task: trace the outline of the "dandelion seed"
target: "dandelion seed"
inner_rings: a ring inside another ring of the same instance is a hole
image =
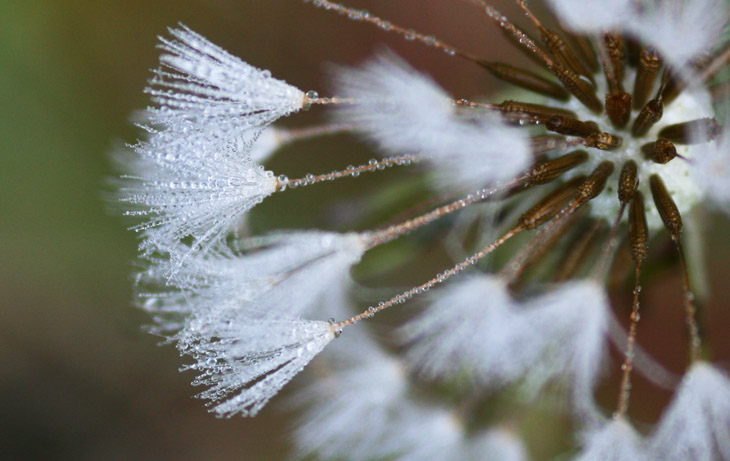
[[[146,240],[141,247],[149,252],[156,247],[175,247],[181,239],[192,236],[193,244],[191,250],[205,249],[215,246],[238,224],[245,213],[276,190],[278,183],[272,172],[266,170],[251,161],[245,148],[232,146],[212,148],[206,146],[173,148],[162,150],[148,143],[139,143],[135,149],[141,159],[132,170],[145,169],[143,176],[125,176],[120,200],[132,207],[125,214],[129,216],[146,218],[146,221],[133,227],[136,231],[145,231]]]
[[[538,389],[551,379],[569,377],[582,406],[592,403],[591,392],[603,357],[606,332],[608,307],[601,289],[592,283],[586,282],[564,285],[554,292],[520,304],[509,298],[503,281],[485,276],[477,276],[460,282],[444,293],[424,315],[406,326],[406,338],[415,342],[408,352],[409,358],[432,375],[453,375],[458,372],[467,372],[482,384],[501,385],[526,377],[532,389]]]
[[[200,374],[193,384],[209,387],[198,396],[211,401],[214,406],[212,410],[217,416],[228,417],[238,414],[245,416],[255,416],[273,396],[309,363],[336,335],[330,323],[289,318],[270,318],[253,322],[246,313],[239,313],[227,322],[208,325],[194,345],[181,351],[198,357],[197,362],[188,368],[196,371]]]
[[[727,26],[729,17],[726,3],[722,0],[695,0],[691,2],[680,0],[664,0],[661,1],[642,2],[641,6],[633,8],[641,10],[635,14],[629,15],[628,29],[643,40],[654,45],[663,56],[677,66],[684,66],[691,60],[714,48],[723,29]]]
[[[476,367],[486,364],[484,372],[494,376],[510,375],[505,369],[517,365],[518,360],[509,351],[518,327],[514,302],[511,298],[503,281],[486,275],[461,279],[433,296],[434,302],[424,313],[404,326],[401,333],[405,342],[410,344],[406,359],[428,376],[452,376],[466,371],[470,372]],[[485,353],[490,355],[488,359],[484,357]]]
[[[574,30],[583,31],[594,32],[598,30],[612,28],[617,26],[621,26],[622,22],[631,14],[631,0],[625,0],[607,1],[599,0],[549,0],[549,2],[559,15],[560,19],[564,21]]]
[[[395,454],[395,459],[402,461],[415,461],[429,458],[453,461],[465,459],[466,454],[466,435],[462,424],[453,413],[442,408],[423,406],[412,404],[406,406],[398,418],[399,433],[394,433],[378,447],[378,451]]]
[[[274,79],[269,71],[256,68],[231,55],[221,48],[186,27],[168,30],[174,39],[160,38],[163,53],[160,58],[161,69],[156,70],[147,91],[159,107],[148,109],[151,124],[163,126],[166,131],[190,136],[191,130],[196,137],[207,140],[226,140],[250,130],[259,129],[280,118],[301,109],[307,104],[308,98],[304,92],[280,80]]]

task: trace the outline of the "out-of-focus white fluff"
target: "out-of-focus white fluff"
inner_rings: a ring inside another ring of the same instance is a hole
[[[595,409],[592,392],[605,358],[610,304],[602,287],[593,281],[566,282],[555,290],[527,302],[523,307],[527,320],[525,331],[528,333],[523,344],[527,350],[534,350],[536,359],[529,368],[527,376],[529,386],[537,389],[550,380],[565,380],[570,386],[575,407],[578,412],[594,415]],[[525,356],[530,356],[532,352],[527,352]]]
[[[491,183],[512,178],[527,166],[532,159],[526,134],[523,130],[504,125],[496,116],[472,120],[458,116],[451,98],[428,76],[418,72],[392,53],[380,53],[358,69],[341,69],[337,75],[338,94],[354,99],[354,103],[338,109],[337,113],[345,122],[359,127],[367,137],[378,144],[386,153],[422,154],[428,157],[434,165],[440,185],[444,187],[468,189],[477,189]]]
[[[608,303],[601,288],[593,282],[579,282],[567,283],[542,296],[520,303],[511,300],[502,281],[492,276],[482,275],[460,281],[445,289],[443,293],[425,313],[404,327],[406,340],[412,343],[407,356],[416,366],[435,376],[443,374],[448,377],[461,371],[468,372],[475,380],[488,385],[502,385],[524,378],[530,389],[537,390],[549,381],[560,379],[570,383],[576,405],[582,410],[593,411],[592,390],[604,356],[604,344],[607,328]]]
[[[483,363],[489,363],[489,374],[502,377],[515,360],[507,352],[510,342],[515,334],[513,330],[520,327],[512,300],[503,281],[497,277],[484,274],[463,277],[434,293],[432,304],[419,316],[407,323],[401,330],[405,342],[410,344],[405,358],[428,376],[453,376],[478,367]]]
[[[403,461],[418,461],[426,459],[449,461],[460,461],[468,458],[466,433],[462,424],[454,412],[444,409],[410,401],[405,404],[393,426],[399,429],[390,434],[380,447],[383,453],[391,453],[394,460]]]
[[[641,39],[647,44],[659,50],[665,60],[680,68],[704,52],[713,48],[724,27],[728,25],[728,12],[726,0],[644,0],[640,1],[622,0],[549,0],[561,19],[574,30],[597,33],[610,29],[623,30]]]
[[[636,432],[622,417],[611,421],[596,429],[583,434],[583,449],[575,461],[650,461],[646,448],[646,444]]]
[[[548,0],[563,21],[573,30],[594,32],[604,29],[609,29],[621,25],[630,15],[631,0]]]
[[[183,25],[180,29],[169,29],[173,39],[160,38],[160,48],[165,52],[160,57],[161,68],[156,71],[147,90],[158,107],[149,109],[148,117],[153,125],[160,125],[166,130],[213,140],[228,139],[246,131],[259,129],[278,119],[303,108],[306,97],[302,91],[280,80],[273,78],[268,70],[261,70],[242,61]]]
[[[672,402],[663,415],[651,439],[652,459],[673,460],[704,460],[730,459],[730,381],[729,377],[708,363],[700,361],[691,366],[680,385]]]
[[[469,451],[470,455],[468,459],[476,461],[527,461],[529,457],[524,445],[520,439],[512,431],[500,428],[490,429],[481,434],[475,435],[469,443]]]
[[[693,151],[697,153],[692,158],[693,166],[692,171],[696,179],[697,184],[701,185],[713,202],[726,212],[730,214],[730,130],[726,129],[720,137],[714,141],[693,146]]]
[[[368,460],[373,458],[383,440],[392,436],[400,429],[392,423],[407,396],[408,382],[403,366],[397,359],[384,351],[360,329],[346,330],[338,341],[337,347],[326,351],[321,358],[316,378],[296,395],[295,404],[307,408],[300,417],[295,433],[295,441],[301,455],[315,454],[324,459]]]
[[[181,352],[193,356],[197,362],[187,367],[200,373],[192,384],[207,386],[198,396],[215,404],[212,410],[219,417],[229,417],[238,413],[244,416],[255,416],[273,396],[309,363],[335,336],[333,326],[326,322],[292,318],[274,317],[254,319],[242,309],[225,311],[227,315],[217,315],[212,312],[205,319],[199,318],[185,327],[197,339],[178,344]]]
[[[729,13],[726,0],[647,0],[632,8],[638,11],[627,17],[628,21],[625,25],[629,30],[659,51],[666,60],[680,68],[688,63],[692,59],[713,48],[724,27],[728,25]]]

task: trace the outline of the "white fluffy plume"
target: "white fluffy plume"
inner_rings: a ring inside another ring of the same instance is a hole
[[[730,459],[730,379],[726,375],[706,362],[696,362],[687,372],[672,402],[663,415],[651,440],[653,459],[673,460],[703,460]]]
[[[603,29],[611,28],[622,24],[630,15],[630,10],[631,0],[613,0],[609,1],[601,0],[549,0],[549,2],[557,12],[561,20],[565,21],[570,28],[580,31],[587,31],[594,32]]]
[[[592,390],[604,356],[604,345],[607,323],[608,304],[602,289],[591,282],[567,283],[542,296],[519,303],[511,299],[503,282],[494,276],[481,275],[462,280],[445,289],[443,293],[423,315],[410,323],[404,329],[406,340],[412,343],[407,356],[416,366],[432,375],[450,376],[460,372],[469,372],[476,381],[491,385],[502,385],[524,378],[531,388],[538,389],[548,382],[557,379],[564,379],[569,382],[577,405],[592,411]]]
[[[387,353],[361,330],[353,329],[344,332],[336,347],[325,352],[320,359],[317,378],[297,394],[295,404],[306,407],[299,421],[295,434],[295,440],[302,455],[316,454],[325,459],[369,460],[382,442],[392,436],[398,430],[393,421],[403,403],[407,398],[408,382],[403,365],[394,357]]]
[[[301,90],[271,76],[269,71],[256,68],[242,61],[186,27],[169,30],[174,39],[160,38],[163,53],[160,58],[161,69],[157,70],[147,90],[158,107],[149,109],[149,118],[151,123],[162,126],[169,131],[213,139],[228,139],[249,130],[263,127],[279,118],[301,109],[305,104],[306,96]]]
[[[724,27],[728,25],[729,14],[726,0],[647,0],[640,3],[639,7],[634,7],[636,13],[628,16],[627,26],[629,30],[659,51],[666,60],[679,67],[685,66],[689,61],[714,47]]]
[[[493,376],[502,376],[515,374],[507,371],[516,361],[506,352],[510,347],[514,329],[518,327],[514,304],[505,285],[499,278],[488,275],[465,276],[434,294],[432,304],[419,316],[404,326],[402,332],[405,342],[410,344],[406,358],[428,376],[452,376],[478,367],[482,363],[489,363],[489,373]],[[490,345],[483,348],[485,342]],[[482,354],[488,354],[488,359]]]
[[[693,166],[692,171],[696,179],[697,184],[701,185],[713,202],[726,212],[730,214],[730,131],[726,128],[723,134],[713,142],[704,143],[694,147],[698,152],[693,158]]]
[[[496,117],[486,117],[475,120],[459,117],[449,96],[430,77],[415,70],[402,60],[391,53],[382,53],[364,64],[361,69],[343,69],[338,72],[337,84],[339,93],[354,100],[354,104],[341,108],[338,113],[345,123],[354,124],[364,131],[365,135],[389,153],[424,154],[433,162],[441,186],[476,189],[493,182],[512,178],[532,161],[525,131],[506,126]]]
[[[228,310],[226,315],[211,314],[205,319],[197,319],[185,327],[197,340],[190,339],[179,345],[181,352],[193,356],[197,362],[187,367],[200,373],[192,384],[209,387],[198,396],[209,400],[216,405],[211,410],[219,416],[228,417],[237,414],[244,416],[255,416],[273,396],[309,363],[336,335],[333,325],[327,322],[278,317],[262,319],[253,319],[243,310]]]
[[[245,213],[276,190],[277,180],[273,174],[250,160],[247,152],[248,146],[235,144],[221,145],[214,147],[202,143],[194,146],[159,146],[149,142],[142,142],[134,147],[139,159],[130,164],[130,175],[124,176],[120,200],[129,207],[125,214],[129,216],[143,217],[145,221],[135,226],[134,230],[145,231],[146,241],[142,243],[142,248],[148,250],[153,247],[175,247],[181,239],[191,236],[193,240],[191,251],[211,247],[218,243],[238,224]],[[158,138],[176,138],[169,133],[157,133]]]
[[[583,449],[575,461],[650,461],[646,447],[646,443],[624,419],[620,418],[609,422],[594,430],[583,434]]]

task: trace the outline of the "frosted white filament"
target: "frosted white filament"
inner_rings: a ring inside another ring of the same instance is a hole
[[[156,259],[139,277],[142,290],[148,285],[173,286],[173,292],[180,290],[185,291],[185,296],[169,296],[169,290],[144,296],[156,299],[155,310],[161,313],[167,311],[177,312],[183,309],[205,315],[208,309],[234,302],[245,302],[247,310],[251,316],[262,317],[266,316],[299,315],[322,299],[324,292],[342,290],[349,282],[349,268],[358,261],[365,249],[362,235],[354,233],[344,234],[316,231],[302,232],[274,234],[248,241],[246,251],[242,252],[222,251],[190,255],[181,265],[175,260],[188,251],[174,249],[171,258]],[[174,307],[183,300],[188,307]]]
[[[181,350],[197,358],[197,362],[188,367],[200,373],[193,383],[209,387],[198,396],[215,404],[212,411],[223,418],[238,414],[245,416],[255,416],[274,395],[309,363],[335,336],[332,326],[326,322],[286,318],[268,318],[264,320],[252,320],[244,313],[240,312],[226,321],[217,321],[210,324],[188,325],[188,329],[201,331],[198,341]]]
[[[147,91],[159,107],[150,109],[149,119],[152,123],[162,125],[165,129],[180,133],[196,131],[198,136],[216,138],[228,138],[246,131],[263,127],[281,117],[301,109],[305,104],[305,94],[301,90],[271,76],[269,71],[259,69],[244,62],[183,25],[180,29],[169,29],[174,39],[160,38],[163,53],[160,58],[161,69],[157,70]]]

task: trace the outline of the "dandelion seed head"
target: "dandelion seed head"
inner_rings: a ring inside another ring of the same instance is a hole
[[[121,200],[141,222],[143,270],[137,275],[137,302],[156,322],[151,328],[192,358],[195,383],[218,416],[253,416],[337,336],[339,347],[321,354],[309,384],[292,401],[303,412],[295,438],[302,456],[356,459],[527,459],[512,413],[529,400],[554,390],[567,400],[582,438],[579,459],[730,459],[730,379],[703,360],[693,286],[680,236],[683,215],[710,199],[729,209],[727,154],[730,138],[714,115],[719,92],[707,85],[727,63],[728,50],[719,49],[719,32],[728,22],[728,9],[717,0],[632,2],[552,0],[560,24],[582,34],[552,33],[522,0],[518,4],[540,32],[541,46],[488,3],[473,0],[493,23],[544,66],[544,76],[472,55],[438,39],[326,0],[314,3],[470,62],[532,93],[518,93],[521,100],[479,102],[453,98],[431,78],[385,50],[356,68],[338,68],[334,96],[306,93],[237,58],[182,25],[160,40],[161,60],[147,90],[153,102],[140,126],[147,133],[121,161],[125,173]],[[407,209],[393,222],[360,232],[301,230],[246,236],[241,224],[249,210],[274,192],[293,189],[412,163],[432,169],[424,175],[437,190],[427,209]],[[655,373],[643,364],[636,338],[641,300],[641,273],[650,240],[665,228],[678,250],[692,364],[650,439],[642,437],[629,424],[628,404],[632,370]],[[442,233],[405,237],[439,220],[444,229],[465,214],[476,218],[462,221],[457,262],[424,281],[354,313],[349,291],[355,287],[363,300],[381,293],[355,284],[350,272],[367,251],[402,237],[423,245]],[[292,180],[261,167],[282,144],[346,130],[358,133],[376,146],[387,159]],[[615,334],[605,280],[622,266],[618,242],[627,235],[636,279],[628,335]],[[617,410],[613,414],[593,397],[605,364],[609,338],[625,353]],[[334,107],[335,123],[284,131],[271,125],[274,121],[312,104]],[[394,333],[379,323],[359,330],[370,318],[427,292],[427,306]],[[500,389],[516,390],[520,402],[502,401],[498,412],[483,411]],[[455,405],[446,409],[439,400],[445,396]]]

